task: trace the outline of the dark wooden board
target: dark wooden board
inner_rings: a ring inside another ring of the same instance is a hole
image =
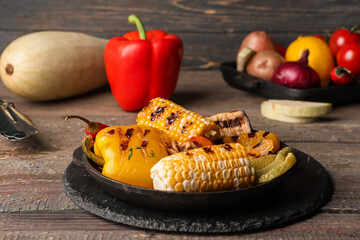
[[[205,69],[217,67],[221,62],[235,60],[236,53],[245,35],[253,30],[265,30],[277,41],[286,46],[300,35],[309,35],[320,33],[330,32],[339,27],[359,24],[357,21],[360,14],[360,3],[356,1],[342,1],[338,0],[329,2],[324,0],[318,1],[268,1],[264,0],[248,1],[193,1],[189,0],[179,1],[140,0],[134,1],[90,1],[82,0],[69,4],[62,1],[52,1],[40,0],[34,1],[19,0],[15,1],[2,1],[0,7],[0,52],[15,38],[30,32],[46,30],[79,31],[105,38],[109,38],[137,29],[127,22],[127,17],[131,14],[137,14],[142,18],[147,29],[163,29],[182,38],[184,43],[184,55],[183,68],[188,69]]]
[[[357,17],[360,12],[359,2],[350,0],[342,1],[338,0],[334,1],[321,0],[316,2],[310,1],[287,1],[275,0],[270,2],[265,0],[245,1],[234,1],[230,0],[218,1],[212,0],[208,1],[172,0],[163,1],[157,0],[115,1],[90,1],[82,0],[67,4],[63,1],[50,2],[45,0],[30,1],[26,0],[17,0],[16,2],[2,1],[0,11],[1,18],[8,20],[0,22],[0,30],[6,30],[10,29],[21,30],[25,29],[29,31],[50,29],[61,30],[89,30],[93,32],[99,32],[118,33],[135,29],[126,22],[129,14],[136,14],[142,17],[143,21],[149,29],[160,28],[178,33],[183,32],[211,32],[216,33],[239,32],[248,32],[260,28],[272,32],[301,32],[313,33],[331,30],[335,26],[345,26],[357,24]]]
[[[184,55],[182,63],[182,70],[207,69],[212,69],[220,67],[221,62],[234,60],[238,49],[242,40],[246,35],[245,33],[230,33],[224,34],[193,32],[184,32],[178,34],[182,39],[184,46]],[[21,36],[30,33],[23,30],[18,32],[16,31],[0,31],[0,54],[10,42]],[[279,39],[287,44],[294,40],[299,35],[294,33],[273,33],[272,35],[274,39]],[[84,30],[85,33],[99,37],[109,39],[114,36],[121,35],[126,32],[112,34],[87,31]],[[204,45],[204,41],[208,42],[208,44]],[[53,30],[52,28],[47,30]]]

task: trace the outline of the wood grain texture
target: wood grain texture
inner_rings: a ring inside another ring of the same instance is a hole
[[[0,22],[0,29],[5,30],[12,29],[21,30],[25,29],[29,31],[50,29],[59,30],[88,30],[94,32],[102,32],[119,33],[135,29],[127,23],[127,18],[131,13],[141,16],[148,29],[159,28],[175,32],[213,32],[217,33],[236,32],[247,32],[259,28],[272,32],[304,32],[313,33],[326,30],[331,30],[335,26],[349,25],[356,24],[356,18],[360,12],[358,1],[342,1],[338,0],[334,1],[319,0],[315,1],[287,1],[275,0],[270,2],[265,0],[245,1],[221,0],[200,1],[182,0],[169,0],[165,1],[155,0],[117,1],[89,1],[83,0],[68,4],[63,1],[50,2],[45,0],[30,1],[26,0],[19,0],[15,2],[1,1],[1,17],[8,20]]]
[[[61,181],[61,176],[71,159],[71,147],[69,147],[68,156],[64,155],[64,158],[53,158],[54,153],[49,155],[43,159],[27,160],[16,160],[10,163],[6,161],[1,161],[0,180],[0,192],[3,193],[0,197],[0,212],[30,212],[43,211],[62,212],[60,211],[79,209],[66,196],[63,192]],[[324,144],[324,150],[317,150],[318,146],[313,143],[288,143],[291,145],[311,155],[323,165],[328,171],[333,180],[335,189],[333,198],[327,205],[322,208],[322,212],[335,213],[360,213],[360,191],[358,187],[360,183],[358,175],[360,171],[359,150],[353,152],[351,151],[351,147],[344,148],[344,144]],[[343,156],[338,152],[345,151],[351,152],[345,156]],[[359,149],[360,143],[356,146]]]
[[[359,219],[357,215],[341,214],[343,215],[322,213],[315,216],[305,221],[300,222],[280,228],[269,229],[262,232],[243,234],[212,235],[204,234],[182,234],[164,233],[153,231],[139,229],[113,223],[88,214],[45,214],[42,213],[38,214],[0,214],[1,229],[0,236],[3,239],[47,239],[51,238],[56,239],[135,239],[222,239],[239,239],[240,236],[246,239],[319,239],[327,238],[330,239],[355,239],[358,235],[360,230]]]
[[[207,33],[198,33],[200,32],[189,33],[185,32],[185,33],[178,34],[182,39],[184,46],[184,55],[182,63],[182,70],[207,69],[216,69],[222,62],[229,61],[234,61],[242,40],[247,35],[244,33],[229,33],[225,34]],[[0,52],[2,52],[8,44],[15,39],[28,33],[23,31],[16,32],[14,31],[0,31]],[[288,44],[298,36],[296,33],[273,33],[272,37],[280,42]],[[108,39],[116,35],[102,33],[96,33],[85,31],[87,34]],[[205,42],[208,44],[203,44]]]
[[[136,113],[125,112],[117,106],[108,87],[103,88],[88,94],[70,99],[50,102],[36,102],[27,100],[11,93],[0,83],[0,94],[10,101],[14,101],[16,106],[30,117],[38,127],[40,134],[18,142],[10,142],[0,137],[0,192],[4,193],[0,198],[0,211],[5,212],[46,211],[58,211],[79,209],[64,195],[61,183],[61,176],[65,169],[72,159],[72,152],[80,143],[84,133],[84,124],[80,121],[72,119],[68,121],[63,120],[65,115],[76,114],[111,125],[128,125],[135,124]],[[237,109],[245,109],[255,129],[273,131],[285,142],[312,156],[322,164],[329,172],[335,184],[335,192],[332,201],[322,209],[326,212],[360,213],[360,192],[358,188],[360,181],[358,174],[360,170],[360,132],[359,123],[360,113],[355,110],[359,104],[336,108],[325,118],[313,123],[303,124],[293,124],[283,123],[267,119],[261,116],[259,105],[264,99],[230,87],[224,82],[219,71],[186,71],[181,73],[178,86],[173,97],[174,101],[194,111],[207,116],[223,111],[229,111]]]
[[[248,1],[235,1],[231,0],[213,1],[170,0],[164,1],[157,0],[115,1],[90,1],[82,0],[69,4],[62,1],[53,1],[39,0],[35,1],[18,0],[16,1],[0,1],[0,51],[15,38],[30,32],[48,30],[73,31],[79,31],[105,38],[109,38],[137,29],[127,22],[127,17],[131,14],[136,14],[142,17],[147,29],[161,28],[182,38],[184,43],[184,53],[183,68],[188,69],[205,69],[217,67],[221,62],[234,60],[241,41],[247,33],[256,30],[265,30],[277,41],[286,46],[300,35],[330,32],[339,27],[355,25],[360,13],[360,4],[358,0],[354,1],[328,1],[324,0],[314,1],[268,1],[264,0]]]
[[[329,32],[339,27],[359,24],[360,0],[319,0],[315,1],[217,0],[196,1],[186,0],[137,0],[133,1],[117,0],[84,0],[74,1],[18,0],[14,1],[0,0],[0,53],[13,40],[25,34],[36,31],[51,30],[83,32],[107,39],[136,29],[126,21],[129,14],[136,14],[141,17],[147,29],[159,28],[180,36],[184,43],[184,56],[178,85],[172,99],[183,106],[206,116],[225,111],[244,109],[249,116],[254,129],[273,131],[286,143],[312,156],[326,168],[334,183],[334,194],[330,202],[321,209],[318,214],[287,226],[244,234],[210,235],[170,234],[144,230],[110,222],[89,214],[77,206],[65,195],[61,182],[62,174],[72,158],[72,151],[79,146],[84,133],[84,124],[76,120],[63,121],[66,115],[75,114],[110,125],[129,125],[135,123],[136,113],[125,112],[116,104],[108,86],[83,95],[63,100],[48,102],[35,102],[20,97],[12,93],[0,82],[0,96],[15,103],[16,108],[28,115],[35,123],[40,133],[22,141],[11,142],[0,136],[0,239],[232,239],[357,239],[360,234],[360,119],[359,103],[334,108],[330,114],[313,123],[301,124],[282,123],[264,118],[260,112],[260,103],[266,99],[230,87],[225,83],[218,68],[219,64],[225,61],[234,61],[237,50],[246,34],[255,30],[265,30],[278,42],[286,46],[298,36]]]

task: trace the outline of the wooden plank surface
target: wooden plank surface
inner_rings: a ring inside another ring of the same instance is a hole
[[[77,1],[70,4],[63,1],[25,0],[8,1],[2,0],[0,4],[0,51],[15,38],[30,32],[46,30],[79,31],[105,38],[109,38],[137,29],[132,25],[128,23],[127,18],[132,13],[140,15],[147,29],[161,28],[182,38],[185,45],[183,67],[188,68],[214,68],[222,62],[234,60],[241,41],[247,33],[256,30],[266,30],[277,41],[286,46],[300,35],[307,35],[330,32],[339,27],[356,25],[360,11],[360,4],[358,0],[334,1],[321,0],[317,1],[283,1],[279,0],[269,1],[264,0],[248,1],[234,1],[230,0],[214,1],[169,0],[165,1],[154,0],[118,1]]]
[[[135,123],[136,113],[125,112],[117,106],[108,87],[74,98],[52,102],[35,102],[16,96],[0,84],[0,95],[13,102],[34,121],[40,131],[39,134],[23,141],[11,142],[0,137],[0,207],[2,222],[0,235],[8,237],[19,237],[34,238],[38,236],[78,237],[86,233],[87,238],[115,238],[119,232],[123,238],[130,237],[147,238],[151,235],[158,238],[175,237],[194,237],[190,235],[172,235],[135,229],[111,223],[87,214],[73,203],[63,192],[61,177],[66,167],[70,163],[73,149],[80,145],[81,139],[84,135],[82,122],[74,120],[64,121],[64,115],[77,114],[112,125],[127,125]],[[333,198],[321,211],[319,215],[287,227],[264,232],[246,235],[250,238],[263,238],[268,235],[275,239],[282,237],[304,238],[311,237],[354,237],[359,230],[360,196],[359,186],[360,158],[359,120],[360,116],[358,110],[359,104],[337,107],[325,118],[313,123],[303,124],[290,124],[273,121],[262,117],[259,106],[264,99],[230,87],[224,82],[219,71],[183,71],[180,76],[179,84],[174,95],[173,100],[195,111],[207,116],[218,112],[239,109],[246,109],[254,128],[274,131],[285,142],[311,155],[327,169],[333,179],[335,188]],[[81,229],[84,221],[92,226],[92,230]],[[55,227],[62,222],[67,222],[62,228]],[[26,225],[33,229],[29,231],[22,229]],[[319,232],[324,227],[326,232]]]
[[[357,239],[360,230],[359,221],[358,216],[347,214],[335,214],[321,213],[308,220],[293,224],[261,232],[253,232],[245,234],[232,234],[222,235],[171,233],[152,231],[135,228],[113,223],[88,214],[51,214],[41,213],[39,214],[1,214],[0,219],[1,229],[4,229],[2,233],[3,239],[20,239],[24,238],[29,239],[225,239],[238,239],[242,237],[246,239],[322,239],[326,238],[331,239]]]
[[[314,33],[318,31],[330,30],[337,25],[348,25],[357,24],[357,17],[360,12],[358,1],[348,0],[342,1],[338,0],[332,1],[321,0],[315,1],[287,1],[275,0],[270,2],[265,0],[243,1],[224,0],[220,1],[212,0],[207,1],[173,0],[164,1],[154,0],[119,1],[112,0],[108,1],[92,1],[80,0],[66,5],[65,1],[27,0],[17,0],[16,2],[2,1],[0,6],[2,18],[8,20],[0,22],[0,29],[5,30],[11,29],[32,31],[41,29],[70,30],[86,30],[94,32],[103,32],[114,33],[128,31],[134,29],[127,21],[127,17],[134,13],[140,15],[149,29],[161,27],[166,30],[177,32],[212,32],[216,33],[237,32],[248,32],[260,27],[271,32],[303,32]]]
[[[182,38],[185,46],[184,57],[178,85],[172,99],[183,106],[206,116],[225,111],[245,109],[255,129],[273,131],[285,142],[314,157],[327,169],[334,183],[334,194],[331,200],[315,215],[290,225],[245,234],[213,235],[172,234],[138,229],[110,222],[89,214],[74,204],[64,193],[61,181],[62,174],[71,160],[73,150],[79,145],[84,134],[82,122],[74,120],[64,121],[66,115],[75,114],[112,125],[129,125],[135,123],[136,114],[123,111],[116,103],[107,86],[87,94],[63,100],[48,102],[35,102],[20,97],[12,93],[0,82],[0,96],[15,103],[16,108],[29,115],[41,133],[23,141],[11,142],[0,136],[0,239],[170,239],[237,239],[241,237],[248,239],[357,239],[360,232],[360,109],[360,103],[337,107],[329,114],[316,122],[304,124],[283,123],[263,118],[260,112],[260,104],[265,99],[230,87],[224,82],[218,67],[221,62],[235,60],[235,54],[244,36],[254,30],[267,30],[276,41],[286,46],[299,35],[308,35],[330,31],[339,27],[359,24],[360,4],[359,0],[275,1],[258,0],[250,1],[217,0],[199,1],[184,0],[88,1],[84,0],[74,1],[19,0],[13,1],[0,0],[0,52],[15,38],[31,32],[44,30],[79,31],[107,39],[136,29],[126,21],[131,12],[141,16],[148,29],[161,28]]]

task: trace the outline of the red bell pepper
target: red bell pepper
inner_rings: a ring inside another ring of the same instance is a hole
[[[105,66],[109,84],[113,95],[119,105],[126,111],[136,111],[146,106],[151,99],[158,97],[169,99],[172,95],[175,89],[177,82],[183,54],[183,46],[182,41],[177,35],[169,35],[165,32],[161,30],[152,30],[146,32],[140,19],[134,15],[129,15],[129,23],[136,24],[138,31],[127,33],[121,37],[119,36],[110,39],[105,48]]]

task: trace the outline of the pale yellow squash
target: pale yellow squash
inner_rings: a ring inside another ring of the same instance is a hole
[[[52,31],[43,31],[25,35],[15,40],[6,47],[1,56],[0,61],[0,75],[3,82],[8,89],[17,94],[30,99],[42,101],[60,99],[69,97],[81,94],[97,88],[107,83],[104,62],[104,50],[108,40],[91,36],[86,34],[74,32]]]

